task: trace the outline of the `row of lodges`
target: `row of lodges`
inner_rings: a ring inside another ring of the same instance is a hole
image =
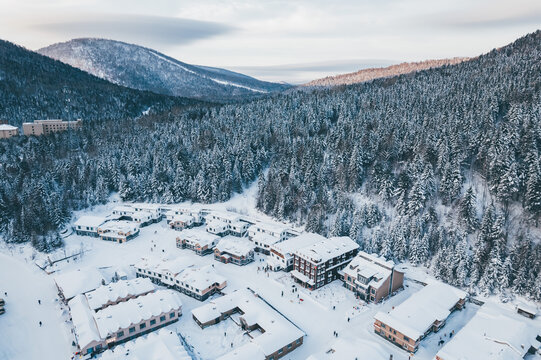
[[[139,228],[140,224],[136,222],[127,220],[116,220],[95,216],[81,216],[74,224],[73,228],[77,235],[96,237],[98,237],[102,240],[107,241],[111,241],[120,243],[124,243],[134,238],[139,235]]]
[[[218,358],[220,360],[238,360],[242,359],[259,360],[276,360],[290,353],[303,344],[305,333],[287,319],[257,295],[248,289],[240,289],[212,301],[191,311],[194,320],[202,329],[219,323],[229,318],[233,319],[250,338],[250,341],[234,349]]]
[[[198,300],[203,301],[213,294],[220,292],[227,286],[227,282],[225,278],[217,273],[211,265],[197,267],[184,258],[178,258],[174,260],[156,262],[145,259],[135,265],[136,273],[137,278],[147,278],[154,283],[165,286],[183,293]]]
[[[53,119],[49,120],[36,120],[33,122],[27,122],[23,123],[22,128],[23,134],[26,136],[35,135],[33,136],[48,135],[57,132],[65,131],[71,129],[75,130],[80,128],[82,125],[82,120],[80,119],[73,121],[66,121],[58,119]],[[0,139],[13,137],[19,135],[19,128],[8,124],[4,120],[0,124]]]
[[[88,297],[82,294],[76,296],[68,302],[77,345],[82,354],[91,354],[98,353],[117,344],[123,343],[161,328],[177,321],[182,314],[182,304],[179,294],[171,290],[158,290],[146,294],[129,298],[107,306],[95,312],[91,307]]]

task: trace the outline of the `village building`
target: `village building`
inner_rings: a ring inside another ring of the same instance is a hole
[[[345,340],[344,338],[338,338],[322,351],[310,355],[306,360],[352,360],[356,359],[371,360],[389,360],[390,358],[388,351],[378,343],[368,339],[357,337],[358,338]]]
[[[57,288],[60,299],[66,302],[68,301],[77,295],[85,293],[96,289],[102,285],[104,285],[106,282],[102,274],[95,268],[82,269],[84,270],[79,269],[57,275],[54,279],[55,284]]]
[[[183,207],[177,208],[169,209],[165,211],[165,216],[168,223],[175,217],[179,215],[185,215],[193,217],[194,221],[193,226],[198,226],[202,225],[205,221],[205,217],[207,213],[204,210],[190,207]]]
[[[254,245],[246,238],[241,238],[230,236],[228,236],[221,239],[216,246],[214,250],[214,254],[215,260],[225,263],[232,263],[238,265],[246,265],[254,260]]]
[[[73,121],[66,121],[58,119],[53,119],[49,120],[36,120],[33,122],[26,122],[22,124],[23,134],[27,136],[34,135],[34,136],[47,135],[56,132],[66,131],[71,129],[76,130],[82,127],[82,120],[80,119]]]
[[[122,280],[101,286],[94,290],[84,294],[87,300],[89,307],[94,311],[99,311],[109,306],[118,304],[140,296],[143,296],[156,290],[156,288],[150,279],[143,278],[137,279],[126,280]]]
[[[137,224],[130,221],[122,220],[112,220],[106,222],[98,227],[98,234],[101,240],[107,241],[111,241],[120,243],[124,243],[134,238],[139,235],[139,228]]]
[[[339,278],[339,271],[345,267],[357,253],[359,248],[358,244],[348,237],[332,237],[299,249],[294,252],[294,268],[291,272],[293,279],[302,286],[308,289],[313,290],[325,285]]]
[[[257,221],[252,225],[248,228],[248,235],[251,240],[259,234],[265,234],[273,237],[278,239],[277,243],[278,242],[286,240],[290,235],[291,228],[283,225],[270,223],[262,222]]]
[[[205,218],[207,224],[206,229],[209,232],[221,236],[231,235],[239,237],[244,237],[247,233],[248,229],[251,224],[243,219],[240,215],[233,213],[229,212],[225,212],[211,211]]]
[[[117,206],[113,209],[112,213],[117,216],[119,220],[126,220],[131,221],[137,223],[141,227],[142,227],[161,221],[161,214],[157,208],[152,207],[148,207],[140,205],[133,205],[125,205]]]
[[[87,216],[81,216],[74,224],[73,229],[76,233],[78,235],[95,237],[99,237],[98,230],[99,226],[103,224],[106,220],[106,217],[95,216],[91,216],[85,215]]]
[[[379,312],[375,315],[374,330],[380,336],[410,352],[416,352],[422,339],[432,332],[438,332],[445,324],[447,319],[452,312],[465,306],[465,302],[467,297],[467,293],[449,285],[439,282],[435,282],[427,285],[422,289],[411,296],[402,303],[387,313],[383,312]]]
[[[494,360],[523,360],[529,354],[533,354],[541,350],[541,320],[523,317],[504,305],[486,302],[477,312],[474,316],[436,355],[435,360],[489,359]]]
[[[0,123],[0,139],[4,139],[19,135],[19,130],[17,127],[7,124]]]
[[[144,260],[135,266],[136,270],[136,276],[139,278],[149,278],[153,283],[169,287],[185,294],[198,300],[203,301],[215,293],[221,291],[227,286],[227,282],[225,278],[217,273],[212,266],[199,267],[192,264],[185,258],[178,258],[170,261],[156,262]]]
[[[388,261],[374,254],[370,254],[360,251],[354,259],[342,270],[341,275],[346,288],[354,292],[357,298],[370,302],[376,303],[392,294],[403,286],[404,273],[397,270],[393,261]]]
[[[531,319],[533,319],[537,316],[538,312],[538,308],[535,306],[523,303],[524,302],[519,302],[515,307],[518,314],[520,314]]]
[[[191,227],[195,225],[195,220],[193,216],[189,215],[182,214],[180,215],[176,215],[169,220],[168,219],[168,224],[171,229],[178,230],[178,231],[186,229]]]
[[[203,301],[214,294],[222,291],[227,286],[227,282],[225,278],[217,273],[212,266],[208,265],[203,267],[198,267],[192,266],[184,270],[178,275],[175,277],[174,288],[183,293],[198,300]]]
[[[290,353],[303,344],[305,334],[285,317],[248,289],[242,289],[216,299],[192,311],[192,316],[195,322],[203,329],[218,323],[230,317],[235,318],[235,322],[249,335],[250,341],[217,358],[221,360],[245,359],[258,360],[276,360]]]
[[[192,360],[192,358],[185,349],[178,336],[175,332],[163,328],[144,337],[139,337],[132,341],[117,346],[102,353],[100,360]]]
[[[221,238],[217,236],[200,229],[186,229],[181,231],[179,235],[176,239],[176,247],[184,249],[186,248],[192,250],[197,254],[201,256],[209,254],[214,252],[214,248]]]
[[[294,253],[298,250],[305,247],[310,246],[318,242],[326,240],[326,238],[318,234],[312,233],[304,233],[297,236],[271,245],[270,250],[270,257],[267,258],[267,263],[272,271],[277,271],[282,270],[288,272],[294,269]]]
[[[107,307],[102,310],[95,312],[90,308],[86,297],[82,295],[77,296],[68,303],[75,333],[77,345],[82,354],[94,354],[116,345],[136,338],[161,328],[177,321],[182,313],[182,304],[179,294],[171,290],[158,290],[158,291]]]

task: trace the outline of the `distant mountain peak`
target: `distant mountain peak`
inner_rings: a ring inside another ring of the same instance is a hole
[[[324,87],[356,84],[380,78],[395,76],[448,65],[454,65],[471,59],[470,58],[460,57],[453,57],[455,58],[432,60],[428,60],[417,62],[405,62],[387,67],[369,68],[350,73],[327,77],[311,81],[303,85],[307,87]]]
[[[218,68],[188,64],[149,48],[114,40],[94,38],[78,38],[65,42],[54,44],[38,50],[40,54],[50,57],[117,84],[140,90],[147,90],[162,94],[212,100],[227,100],[239,97],[250,97],[284,90],[290,87],[289,85],[261,81],[246,75]]]

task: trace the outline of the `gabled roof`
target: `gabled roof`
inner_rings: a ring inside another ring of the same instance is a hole
[[[108,285],[103,285],[96,289],[85,294],[90,308],[94,310],[98,309],[110,302],[114,302],[121,298],[125,298],[129,296],[138,296],[145,293],[150,292],[155,290],[155,287],[149,278],[136,278],[129,280],[121,280],[115,283],[111,283]]]
[[[79,294],[87,292],[100,287],[105,280],[100,272],[95,267],[82,270],[80,269],[60,274],[55,277],[54,280],[57,285],[61,290],[64,296],[68,300]]]

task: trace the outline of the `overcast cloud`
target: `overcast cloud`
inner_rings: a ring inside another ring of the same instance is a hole
[[[537,0],[384,0],[380,1],[366,0],[172,0],[0,0],[0,37],[33,49],[78,37],[101,37],[135,43],[155,49],[185,62],[240,70],[265,80],[297,82],[378,65],[393,63],[460,56],[475,56],[506,44],[541,27],[541,1]]]

